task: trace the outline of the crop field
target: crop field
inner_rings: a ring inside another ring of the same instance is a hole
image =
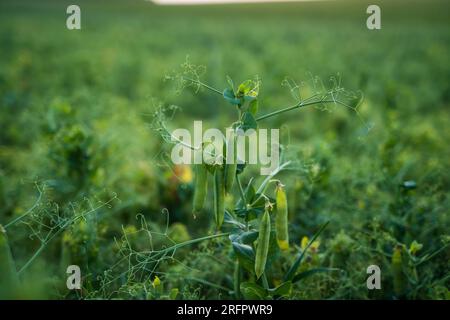
[[[66,29],[67,8],[73,1],[33,1],[1,0],[0,5],[0,299],[450,299],[450,173],[450,3],[446,1],[376,1],[381,9],[381,30],[367,29],[367,1],[338,1],[197,6],[158,6],[148,1],[76,1],[81,9],[81,30]],[[173,129],[194,130],[194,121],[202,121],[203,128],[267,129],[279,129],[280,163],[267,174],[262,174],[261,164],[240,163],[178,164],[173,162]],[[79,285],[70,275],[80,273]],[[378,283],[367,268],[380,276]]]

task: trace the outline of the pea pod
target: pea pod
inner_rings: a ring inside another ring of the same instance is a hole
[[[232,134],[229,139],[227,145],[227,162],[231,161],[233,163],[226,163],[225,170],[225,192],[230,193],[234,183],[237,167],[237,153],[236,140],[234,134]],[[229,151],[233,151],[233,153],[232,157],[228,158],[228,152],[231,152]],[[231,143],[233,145],[230,147]]]
[[[6,232],[0,224],[0,288],[0,299],[9,298],[13,295],[17,288],[18,284],[18,278],[16,270],[9,246],[7,237]]]
[[[270,217],[268,210],[266,209],[261,219],[259,228],[258,241],[256,250],[255,267],[255,271],[257,278],[260,278],[263,273],[264,273],[266,265],[270,241],[270,234],[271,230]]]
[[[403,273],[402,266],[402,247],[397,245],[394,249],[391,262],[394,284],[394,291],[398,296],[402,294],[404,292],[405,288],[405,277]]]
[[[193,209],[193,213],[198,212],[202,210],[204,205],[207,192],[207,169],[205,165],[201,164],[195,164],[195,182],[194,186]]]
[[[275,221],[276,227],[276,233],[277,241],[278,245],[281,250],[287,250],[289,247],[288,221],[288,210],[286,193],[282,184],[278,183],[276,190],[276,217]]]
[[[224,219],[225,209],[224,203],[225,199],[224,175],[224,169],[221,167],[217,167],[214,173],[214,212],[217,229],[220,229]]]

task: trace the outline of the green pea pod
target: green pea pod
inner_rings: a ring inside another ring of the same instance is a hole
[[[258,280],[264,272],[267,260],[268,253],[270,241],[270,231],[271,233],[270,216],[268,210],[266,209],[261,219],[259,228],[258,241],[256,250],[255,267],[255,272]]]
[[[236,140],[234,134],[232,134],[227,144],[228,147],[232,142],[233,146],[233,157],[229,160],[227,156],[227,160],[232,161],[232,163],[226,163],[225,168],[225,192],[230,193],[232,189],[232,187],[234,183],[237,167],[237,153]],[[229,150],[227,146],[227,155]]]
[[[289,247],[288,222],[288,210],[286,193],[283,186],[280,182],[276,188],[276,217],[275,221],[276,225],[276,233],[277,241],[278,245],[281,250],[287,250]]]
[[[195,182],[194,186],[193,209],[194,213],[198,212],[202,210],[205,202],[207,191],[207,169],[205,165],[201,164],[195,164]]]
[[[9,246],[7,237],[5,229],[0,225],[0,299],[7,299],[13,297],[17,289],[18,285],[18,278],[16,270]]]
[[[225,199],[224,175],[224,169],[221,167],[217,167],[214,173],[214,212],[217,229],[220,229],[223,222],[224,221],[225,209],[224,203]]]
[[[396,295],[401,296],[405,289],[405,277],[403,273],[402,266],[402,247],[398,246],[397,245],[394,249],[391,262],[394,284],[394,291]]]

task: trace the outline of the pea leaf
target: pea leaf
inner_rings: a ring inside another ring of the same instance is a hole
[[[245,299],[253,300],[260,299],[265,299],[267,296],[267,290],[263,288],[255,283],[246,282],[242,282],[240,286],[240,290]]]
[[[257,240],[258,235],[258,231],[254,230],[250,231],[246,231],[238,230],[236,232],[232,233],[229,237],[232,242],[235,242],[243,244],[250,244]]]
[[[171,300],[175,300],[179,292],[179,289],[178,288],[175,288],[171,289],[171,290],[168,297]]]
[[[229,224],[234,225],[238,228],[241,228],[241,229],[245,227],[245,225],[235,219],[235,217],[227,210],[225,210],[224,221],[225,223]],[[230,235],[230,240],[233,242],[236,240],[232,239],[232,235]],[[236,229],[238,230],[240,229]]]
[[[414,255],[423,248],[423,244],[418,243],[415,239],[410,245],[409,250],[410,254]]]
[[[250,129],[252,129],[256,130],[257,128],[257,123],[255,119],[251,113],[249,112],[244,112],[241,119],[242,124],[241,125],[239,128],[243,130],[244,132]]]
[[[288,281],[283,283],[277,287],[272,289],[269,289],[269,292],[274,296],[288,296],[291,294],[292,290],[292,282],[290,281]]]
[[[249,102],[251,102],[255,100],[256,98],[256,96],[250,95],[246,95],[242,98],[244,98],[244,101]]]
[[[243,95],[245,95],[252,90],[254,86],[254,82],[251,80],[247,80],[245,81],[239,85],[238,90],[238,96]]]
[[[246,166],[246,163],[239,163],[237,164],[237,168],[236,170],[237,174],[241,174],[244,170]]]
[[[248,111],[254,116],[255,116],[258,110],[258,100],[256,100],[256,98],[249,103]]]
[[[254,197],[255,193],[255,189],[253,185],[254,180],[255,179],[251,178],[248,183],[244,191],[245,197],[248,202],[251,203]],[[243,202],[241,197],[239,197],[239,199],[237,202],[235,207],[238,208],[246,208],[243,206]],[[239,163],[238,166],[239,168]]]
[[[234,105],[238,105],[241,104],[241,100],[235,97],[233,90],[229,88],[226,88],[223,92],[223,96],[225,100],[226,100],[230,103]]]
[[[227,74],[226,80],[227,78],[227,82],[230,87],[230,88],[233,92],[233,96],[234,94],[234,83],[232,79]]]
[[[264,208],[266,203],[266,198],[261,195],[263,194],[259,193],[255,193],[253,197],[250,202],[251,202],[253,208]],[[276,201],[271,201],[274,202]]]
[[[243,244],[236,242],[232,242],[233,250],[242,266],[246,269],[251,272],[253,271],[254,262],[255,258],[255,254],[253,249],[250,245]]]

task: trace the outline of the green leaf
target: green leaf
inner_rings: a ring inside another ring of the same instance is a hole
[[[255,192],[256,192],[254,187],[251,182],[246,188],[245,192],[245,196],[248,202],[252,202],[255,196]],[[253,182],[253,181],[254,180],[250,181]]]
[[[179,292],[179,289],[178,288],[174,288],[172,289],[171,290],[169,295],[169,299],[171,300],[175,300]]]
[[[254,116],[255,116],[258,110],[258,100],[256,100],[256,98],[249,103],[248,111]]]
[[[248,245],[239,243],[237,242],[232,242],[233,249],[239,261],[244,268],[252,272],[253,270],[255,255],[254,251],[252,247]]]
[[[244,207],[238,207],[234,209],[234,213],[237,214],[235,215],[241,218],[246,218],[248,214],[248,209]]]
[[[232,242],[236,242],[242,244],[252,244],[257,239],[258,235],[258,231],[254,230],[250,231],[245,231],[239,230],[236,232],[231,234],[229,237]]]
[[[246,187],[244,191],[245,197],[248,202],[251,202],[254,196],[255,192],[255,190],[253,186],[254,179],[252,178],[251,178]],[[237,208],[241,208],[246,209],[243,204],[242,198],[238,198],[240,199],[238,200],[235,207]],[[239,164],[238,167],[239,169]]]
[[[245,299],[252,300],[260,300],[265,299],[268,295],[267,290],[258,285],[254,283],[247,282],[243,282],[240,286],[240,290]]]
[[[249,102],[256,101],[254,100],[258,97],[250,95],[245,95],[243,98],[245,102]]]
[[[226,76],[227,82],[228,84],[233,93],[234,96],[234,83],[232,79],[228,75]]]
[[[249,112],[244,112],[241,119],[242,123],[240,127],[244,132],[248,130],[249,129],[257,129],[257,123],[255,119],[251,113]]]
[[[264,208],[250,208],[248,211],[246,218],[246,221],[250,221],[255,219],[257,218],[264,213]]]
[[[245,81],[239,85],[237,94],[238,96],[245,95],[252,90],[254,86],[254,82],[251,80],[247,80]]]
[[[235,97],[233,90],[228,88],[223,91],[223,97],[230,103],[234,105],[238,105],[241,104],[241,100]]]
[[[237,166],[236,172],[237,174],[241,174],[244,170],[246,166],[246,163],[238,163]]]
[[[224,221],[226,223],[234,225],[241,229],[245,228],[245,225],[235,219],[235,217],[227,210],[225,210]],[[230,239],[232,242],[235,240],[231,239],[231,235],[230,234]],[[239,230],[238,228],[237,230]]]
[[[252,198],[250,201],[250,204],[251,202],[253,208],[259,208],[263,207],[264,208],[266,204],[266,198],[261,195],[263,194],[259,193],[256,193]],[[275,203],[275,201],[270,201],[273,203]]]
[[[410,245],[409,252],[410,254],[414,255],[423,248],[423,244],[418,243],[415,239]]]
[[[269,291],[272,295],[273,296],[290,296],[290,295],[292,291],[292,282],[288,281],[283,283],[277,287],[272,289],[269,289]]]
[[[294,276],[293,280],[292,278],[292,283],[295,283],[301,280],[318,273],[330,272],[337,271],[342,271],[342,269],[334,268],[314,268],[300,273]]]

